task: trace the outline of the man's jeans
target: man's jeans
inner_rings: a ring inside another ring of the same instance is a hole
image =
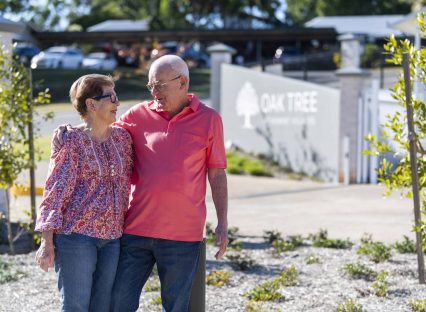
[[[189,303],[194,276],[197,268],[200,250],[202,242],[185,242],[151,238],[125,234],[121,239],[121,250],[119,263],[115,282],[113,290],[111,307],[113,312],[133,312],[138,309],[141,292],[143,287],[150,275],[154,264],[156,263],[161,284],[161,294],[163,309],[168,312],[187,312]]]
[[[119,239],[109,240],[100,239],[74,233],[70,235],[64,235],[60,234],[54,235],[55,257],[55,270],[58,276],[58,287],[61,295],[62,307],[61,312],[85,312],[89,311],[94,312],[104,312],[110,310],[110,304],[111,292],[115,277],[118,263],[120,248],[120,244]]]

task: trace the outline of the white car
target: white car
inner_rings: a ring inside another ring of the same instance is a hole
[[[82,66],[84,68],[96,69],[103,70],[114,70],[117,66],[117,62],[115,58],[110,54],[109,54],[102,52],[94,52],[96,53],[91,53],[86,56],[83,61]]]
[[[81,68],[84,57],[80,50],[72,47],[56,46],[58,47],[52,47],[45,50],[34,56],[31,61],[31,69],[42,68],[65,68],[72,69]]]

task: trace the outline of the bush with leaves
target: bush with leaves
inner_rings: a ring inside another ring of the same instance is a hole
[[[389,284],[387,280],[388,273],[386,272],[382,272],[378,273],[374,282],[371,286],[374,290],[375,295],[379,297],[386,297],[388,293],[389,289]]]
[[[16,266],[10,263],[5,261],[0,256],[0,284],[3,284],[8,282],[15,281],[23,277],[25,277],[25,273],[22,272],[17,269]]]
[[[426,105],[418,98],[413,96],[410,104],[413,110],[415,133],[409,136],[407,127],[406,100],[406,94],[404,78],[401,74],[398,81],[392,88],[392,96],[399,104],[400,110],[387,117],[387,121],[382,125],[383,129],[380,138],[370,134],[365,138],[370,144],[370,150],[363,151],[365,155],[370,155],[379,157],[382,159],[378,169],[378,181],[386,187],[385,196],[397,191],[407,198],[412,198],[412,185],[411,168],[409,150],[410,137],[413,138],[416,147],[416,159],[418,166],[419,189],[422,217],[425,218],[426,210],[426,152],[423,144],[426,133]],[[412,88],[414,81],[418,81],[424,84],[426,81],[426,48],[416,49],[408,39],[397,41],[394,35],[391,35],[384,46],[385,52],[391,56],[386,61],[397,66],[402,66],[403,53],[409,53],[409,59],[411,86]],[[424,220],[421,220],[419,226],[415,228],[416,232],[420,232],[423,239],[423,249],[426,249],[426,225]],[[423,13],[418,14],[418,23],[423,35],[426,31],[426,22]],[[395,155],[397,160],[396,167],[385,158],[390,154]],[[394,148],[388,143],[392,140]]]
[[[277,240],[273,241],[272,245],[277,253],[280,254],[281,252],[292,251],[303,244],[303,237],[300,235],[292,235],[294,236],[289,236],[284,240],[285,239]]]
[[[257,302],[258,301],[272,301],[279,300],[284,298],[282,294],[278,291],[280,285],[279,281],[275,280],[274,281],[270,281],[262,283],[253,289],[245,293],[244,296],[248,298],[249,300]]]
[[[377,273],[373,270],[365,265],[360,263],[349,263],[343,266],[343,270],[350,278],[355,279],[373,280],[377,275]]]
[[[268,231],[264,231],[264,233],[263,237],[266,243],[272,244],[275,241],[281,241],[283,240],[282,236],[280,232],[275,230],[272,230]]]
[[[417,248],[416,247],[416,243],[407,236],[405,234],[404,237],[403,241],[399,242],[396,242],[393,247],[400,253],[402,254],[411,253],[416,253]]]
[[[416,312],[426,312],[426,299],[413,299],[409,301],[409,305],[411,309],[411,311]]]
[[[384,243],[380,242],[374,242],[371,237],[371,236],[366,235],[368,236],[364,236],[361,240],[361,245],[359,249],[357,250],[357,254],[363,254],[368,255],[369,259],[374,262],[376,263],[383,262],[387,261],[391,259],[391,247],[385,245]]]
[[[305,258],[305,263],[309,265],[319,263],[321,263],[321,258],[319,256],[311,255],[306,257]]]
[[[252,268],[256,265],[256,261],[250,257],[250,255],[246,253],[236,253],[230,252],[225,255],[225,257],[231,262],[231,266],[235,268],[233,269],[244,271],[248,270]]]
[[[0,49],[0,189],[6,189],[6,203],[9,218],[10,214],[9,193],[8,191],[15,182],[18,176],[23,170],[28,169],[33,166],[33,158],[30,154],[30,146],[33,141],[28,132],[28,125],[33,119],[33,107],[36,105],[49,103],[50,99],[50,95],[46,92],[41,92],[37,95],[33,97],[30,85],[30,76],[28,71],[21,62],[13,58],[11,53],[2,46]],[[8,237],[11,253],[14,253],[13,239],[11,230],[10,219],[8,225]],[[33,223],[35,218],[32,215]]]
[[[230,279],[230,273],[226,271],[222,270],[223,271],[213,271],[209,273],[206,277],[206,284],[212,286],[220,287],[228,284]]]
[[[308,238],[312,240],[312,244],[314,247],[325,248],[345,249],[349,248],[354,244],[348,239],[344,240],[338,239],[329,239],[327,230],[323,229],[320,229],[318,233],[314,234],[310,234]]]
[[[296,267],[292,266],[290,266],[282,271],[277,279],[276,279],[280,284],[281,285],[286,287],[295,286],[297,285],[299,276],[299,273]]]
[[[348,299],[343,303],[341,304],[337,307],[336,312],[366,312],[366,311],[362,306],[362,305],[357,303],[354,299]]]

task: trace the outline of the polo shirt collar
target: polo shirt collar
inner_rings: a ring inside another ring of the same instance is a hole
[[[189,103],[188,107],[194,112],[198,110],[200,103],[199,99],[193,94],[192,93],[188,93],[187,96]],[[149,102],[148,106],[151,110],[155,110],[156,112],[157,106],[157,102],[156,104],[155,100],[153,100]]]

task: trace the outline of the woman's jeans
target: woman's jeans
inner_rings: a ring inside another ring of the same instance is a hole
[[[121,238],[121,252],[118,270],[113,292],[113,297],[111,307],[111,311],[116,312],[133,312],[138,309],[141,292],[144,285],[151,273],[154,264],[156,262],[161,285],[161,294],[163,311],[172,312],[187,312],[190,298],[193,281],[198,263],[200,250],[202,242],[185,242],[151,238],[126,234]]]
[[[61,296],[62,306],[61,311],[64,312],[101,312],[109,311],[110,305],[111,293],[116,273],[120,250],[120,246],[119,239],[107,240],[95,238],[84,235],[74,233],[70,235],[58,234],[54,235],[55,256],[55,270],[58,276],[58,286]]]

